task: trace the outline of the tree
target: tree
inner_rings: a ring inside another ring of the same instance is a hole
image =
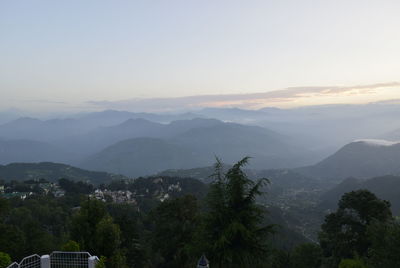
[[[126,263],[126,257],[123,251],[119,250],[118,250],[114,252],[114,253],[111,257],[107,259],[106,263],[106,267],[109,268],[129,268]]]
[[[162,267],[195,267],[193,262],[198,256],[193,251],[193,246],[196,229],[199,223],[198,214],[198,207],[196,198],[192,196],[188,195],[183,197],[165,201],[152,211],[150,216],[154,226],[154,229],[152,233],[152,247],[155,253],[159,254],[161,258],[160,262]]]
[[[322,230],[319,236],[321,247],[323,248],[325,256],[333,258],[337,265],[341,259],[351,259],[357,256],[366,257],[371,243],[366,234],[368,226],[373,222],[388,222],[392,217],[390,209],[390,203],[386,201],[378,199],[374,194],[366,190],[359,190],[344,194],[339,202],[339,206],[336,212],[330,214],[325,218],[325,222],[322,226]]]
[[[11,260],[10,256],[6,253],[2,252],[0,252],[0,268],[4,268],[9,267],[7,266],[11,264]]]
[[[95,268],[106,268],[106,257],[102,256],[100,256],[99,260],[96,265]]]
[[[0,222],[0,251],[6,252],[10,254],[13,259],[19,259],[24,257],[25,255],[25,246],[26,242],[24,234],[22,230],[15,226],[6,224],[1,224]]]
[[[71,236],[74,240],[78,240],[83,249],[100,256],[105,256],[107,259],[107,267],[123,267],[125,259],[123,255],[120,251],[120,247],[121,241],[120,237],[121,233],[118,225],[114,224],[112,217],[107,212],[104,203],[100,201],[88,199],[87,201],[83,202],[79,212],[74,217],[72,221],[72,232]]]
[[[75,182],[74,181],[63,178],[59,179],[58,183],[63,190],[68,194],[74,194],[72,195],[81,194],[88,194],[92,192],[93,192],[93,185],[81,181]]]
[[[343,259],[340,263],[338,268],[367,268],[362,261],[363,260],[357,259]]]
[[[137,268],[144,267],[148,260],[147,252],[146,251],[144,245],[146,241],[142,241],[143,231],[144,227],[141,224],[141,216],[137,209],[138,208],[131,204],[116,204],[111,203],[107,205],[108,211],[113,219],[114,223],[118,225],[121,231],[121,248],[126,249],[126,261],[128,266]]]
[[[78,243],[72,240],[70,240],[62,246],[62,251],[69,252],[78,252],[80,251],[80,247]]]
[[[105,258],[110,258],[116,253],[120,246],[121,241],[120,236],[120,231],[119,226],[113,223],[113,219],[107,215],[97,224],[95,231],[95,236],[96,252],[101,255],[107,257]]]
[[[368,255],[369,259],[368,262],[372,267],[377,268],[396,267],[400,267],[400,222],[392,221],[388,223],[375,222],[369,226],[367,232],[368,238],[371,242],[371,245],[368,251]]]
[[[267,268],[291,268],[290,263],[290,255],[288,251],[281,249],[272,248],[269,252],[268,254],[268,258],[266,262],[266,263],[267,264],[260,267]]]
[[[101,201],[88,199],[87,201],[83,202],[79,211],[77,214],[75,214],[72,220],[71,237],[73,240],[78,242],[82,249],[91,252],[96,252],[96,228],[98,224],[107,214],[105,206]]]
[[[1,221],[3,217],[7,214],[10,208],[9,207],[9,203],[7,199],[0,197],[0,221]]]
[[[256,202],[256,198],[262,194],[261,187],[269,181],[266,179],[260,179],[256,182],[248,178],[242,169],[247,163],[249,158],[245,157],[234,165],[226,174],[222,174],[222,165],[218,158],[215,167],[214,181],[210,187],[210,191],[207,197],[207,210],[205,226],[205,235],[208,254],[212,265],[218,267],[256,267],[264,261],[267,255],[266,235],[272,231],[272,226],[260,226],[264,216],[263,209]]]
[[[322,250],[320,246],[316,244],[308,243],[306,244],[302,244],[296,247],[293,251],[291,257],[291,265],[292,267],[301,268],[318,268],[321,266],[322,256]]]

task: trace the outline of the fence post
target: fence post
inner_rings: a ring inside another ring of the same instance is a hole
[[[88,268],[95,268],[96,265],[98,261],[98,258],[96,256],[92,256],[88,258]]]
[[[197,268],[210,268],[209,262],[207,258],[206,258],[204,254],[203,254],[199,260],[197,266]]]
[[[40,262],[41,268],[50,268],[50,256],[48,255],[43,255],[42,257],[41,255]]]

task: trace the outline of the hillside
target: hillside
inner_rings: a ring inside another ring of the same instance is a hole
[[[0,125],[0,138],[7,139],[25,139],[46,142],[53,142],[58,143],[64,139],[75,138],[82,136],[86,137],[91,132],[94,131],[93,135],[102,132],[102,128],[106,133],[111,130],[106,128],[115,126],[117,130],[125,122],[132,120],[152,121],[153,124],[160,123],[169,123],[175,120],[188,120],[202,116],[191,113],[177,114],[163,114],[163,115],[147,113],[136,113],[121,111],[108,110],[100,112],[96,112],[71,116],[67,118],[57,118],[48,120],[44,120],[28,117],[22,117]]]
[[[270,168],[295,167],[307,163],[307,151],[292,144],[289,137],[285,136],[261,127],[243,125],[232,123],[225,123],[216,125],[198,128],[194,128],[172,138],[173,142],[190,148],[192,152],[199,156],[208,159],[218,156],[226,163],[231,164],[246,155],[253,156],[251,163],[252,167],[262,169]],[[303,150],[303,158],[299,157],[301,150]]]
[[[119,124],[105,127],[99,127],[90,131],[86,134],[73,136],[68,138],[62,139],[56,142],[65,148],[72,149],[73,151],[88,154],[96,153],[114,144],[124,140],[142,137],[151,138],[168,138],[185,132],[191,129],[218,124],[224,124],[221,121],[209,119],[202,119],[198,118],[189,120],[180,120],[174,121],[168,124],[162,124],[139,118],[140,119],[129,119]]]
[[[346,145],[334,154],[313,166],[296,169],[296,171],[308,176],[336,180],[341,180],[348,177],[365,178],[369,178],[386,175],[395,175],[400,174],[400,163],[398,159],[400,159],[400,144],[398,143],[376,140],[361,140]]]
[[[7,139],[25,139],[46,142],[53,141],[70,136],[74,135],[78,135],[87,132],[91,127],[91,125],[81,121],[74,119],[63,119],[41,120],[33,118],[19,118],[19,119],[9,122],[0,126],[0,138]]]
[[[127,181],[125,180],[115,180],[107,186],[106,184],[107,189],[114,191],[124,191],[128,190],[134,194],[137,204],[140,208],[141,211],[148,211],[162,200],[169,198],[175,198],[187,195],[192,195],[200,200],[206,197],[209,187],[208,185],[196,179],[181,177],[159,176],[158,175],[149,177],[136,179]],[[287,221],[288,216],[286,212],[275,206],[269,206],[266,212],[268,216],[264,218],[265,224],[277,224],[274,235],[269,238],[270,243],[280,248],[288,247],[290,248],[302,243],[311,242],[299,232],[296,227]]]
[[[0,140],[0,164],[7,164],[15,162],[42,162],[49,161],[69,163],[71,161],[76,158],[76,154],[69,153],[62,150],[52,145],[47,143],[29,140]]]
[[[187,195],[192,195],[200,199],[205,197],[208,191],[208,185],[205,184],[198,180],[190,178],[181,178],[165,176],[152,176],[150,177],[143,177],[132,180],[113,180],[110,184],[106,185],[107,189],[114,191],[125,190],[130,190],[138,198],[140,197],[147,200],[152,199],[155,201],[165,200],[167,198],[175,198]]]
[[[388,200],[391,204],[393,213],[398,216],[400,215],[400,196],[398,190],[400,187],[400,176],[385,176],[381,177],[378,177],[366,180],[362,180],[351,178],[345,180],[341,183],[329,191],[324,194],[321,199],[320,207],[324,209],[333,209],[337,207],[337,203],[340,198],[344,193],[360,189],[366,189],[376,194],[380,199]]]
[[[85,154],[91,154],[96,153],[113,144],[123,140],[141,137],[153,137],[162,132],[164,125],[159,123],[152,122],[144,119],[129,119],[117,125],[102,127],[98,127],[84,134],[73,136],[58,140],[57,143],[64,148],[68,148],[71,150]]]
[[[125,177],[119,175],[115,175],[103,172],[97,172],[85,170],[67,165],[48,162],[44,162],[42,163],[15,163],[2,166],[0,164],[0,180],[9,181],[13,180],[22,181],[34,179],[45,179],[52,182],[55,182],[61,178],[64,178],[76,181],[87,181],[94,184],[106,183],[110,182],[114,179],[120,179]]]
[[[111,172],[133,177],[149,175],[170,168],[187,168],[197,163],[197,159],[191,155],[190,151],[161,139],[151,138],[136,138],[119,142],[88,158],[80,166],[87,169]]]
[[[212,177],[211,177],[215,172],[215,170],[213,166],[209,166],[207,167],[203,167],[187,169],[168,169],[160,172],[155,175],[160,176],[167,176],[174,177],[187,178],[191,178],[199,180],[206,183],[210,183],[212,181]],[[225,167],[224,165],[224,169],[226,169]]]
[[[247,155],[253,156],[250,168],[264,169],[274,167],[301,166],[307,159],[307,151],[300,154],[301,150],[288,142],[287,137],[260,127],[255,127],[223,122],[215,120],[196,119],[186,122],[173,122],[160,130],[165,134],[173,137],[155,138],[138,138],[125,140],[112,145],[84,161],[79,165],[85,168],[123,174],[129,176],[140,176],[149,175],[169,169],[190,169],[214,164],[216,155],[229,165]],[[172,131],[180,133],[174,136]]]

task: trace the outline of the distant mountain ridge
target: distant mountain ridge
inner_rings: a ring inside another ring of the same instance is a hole
[[[203,119],[195,119],[188,121],[176,121],[161,128],[163,138],[135,138],[119,142],[110,146],[84,161],[80,166],[92,169],[119,173],[130,176],[139,176],[150,175],[168,169],[186,169],[212,165],[216,155],[228,164],[236,161],[247,155],[253,156],[252,167],[265,169],[272,167],[300,166],[303,161],[307,161],[304,151],[290,144],[287,137],[263,128],[223,122],[217,120]]]
[[[22,162],[54,161],[76,165],[95,170],[120,173],[130,176],[138,176],[149,175],[167,169],[193,168],[212,164],[216,156],[223,158],[228,163],[232,163],[247,155],[254,157],[252,164],[254,168],[276,168],[300,166],[310,163],[309,157],[310,153],[304,148],[298,147],[289,137],[262,127],[229,123],[214,119],[198,118],[173,121],[169,123],[159,123],[140,118],[131,118],[113,126],[100,126],[88,131],[91,126],[80,127],[88,117],[93,121],[89,125],[98,120],[97,116],[105,115],[104,122],[110,122],[109,116],[113,121],[115,112],[119,119],[131,115],[130,113],[108,111],[100,114],[92,114],[83,119],[59,119],[43,121],[30,118],[22,118],[4,125],[0,126],[0,137],[10,138],[14,135],[19,138],[32,135],[32,142],[37,145],[32,152],[32,158],[22,157],[22,153],[12,158],[12,154],[3,154],[4,159],[0,159],[1,163]],[[8,151],[12,152],[20,149],[9,147]],[[48,157],[39,157],[49,150]],[[51,147],[59,149],[51,151]]]
[[[94,184],[108,183],[115,179],[124,179],[124,176],[112,174],[104,172],[98,172],[85,170],[68,165],[49,162],[44,162],[42,163],[14,163],[6,165],[0,165],[0,180],[9,181],[13,180],[22,181],[34,179],[45,179],[52,182],[55,182],[62,178],[64,178],[76,181],[87,181]]]
[[[53,145],[46,143],[37,141],[27,140],[0,140],[0,164],[7,164],[15,162],[36,162],[53,161],[58,162],[69,163],[77,157],[75,154],[63,151],[63,150]]]
[[[400,185],[400,176],[384,176],[380,177],[377,177],[366,180],[362,180],[353,178],[349,178],[345,180],[335,187],[323,195],[321,200],[320,207],[326,209],[335,209],[338,201],[343,194],[348,192],[357,190],[362,189],[366,189],[372,192],[382,199],[390,201],[392,205],[392,210],[395,215],[400,216],[400,197],[399,193]]]
[[[22,117],[4,124],[0,125],[0,138],[7,139],[26,139],[38,141],[56,141],[64,138],[88,133],[89,132],[101,127],[109,127],[118,125],[130,119],[142,119],[156,123],[169,123],[176,120],[188,120],[201,117],[203,116],[192,113],[174,114],[168,114],[134,113],[122,111],[106,110],[107,111],[89,113],[63,119],[56,119],[44,120],[28,117]]]
[[[8,142],[3,147],[8,153],[0,154],[0,163],[21,162],[54,161],[78,165],[122,141],[140,138],[153,138],[161,140],[158,144],[171,153],[180,149],[183,158],[182,165],[174,164],[173,157],[162,162],[173,164],[170,168],[193,168],[210,164],[216,155],[231,163],[246,155],[254,156],[252,163],[254,168],[266,169],[273,168],[291,168],[313,164],[330,155],[341,146],[361,136],[371,138],[396,128],[400,112],[399,105],[377,104],[365,105],[327,105],[287,109],[265,108],[257,110],[247,110],[236,108],[206,108],[187,113],[171,114],[136,113],[124,111],[111,110],[73,115],[66,118],[43,120],[25,117],[0,125],[0,140]],[[396,163],[391,163],[389,159],[384,163],[379,159],[373,161],[374,165],[361,164],[369,153],[360,153],[360,161],[346,167],[348,159],[339,163],[341,158],[345,158],[344,153],[338,158],[332,158],[312,167],[300,169],[307,174],[317,177],[325,177],[342,179],[349,174],[359,177],[387,174],[397,174]],[[29,141],[30,145],[20,146],[18,140]],[[326,163],[328,170],[327,175],[322,172]],[[147,146],[150,156],[154,146]],[[192,161],[193,165],[186,165],[186,159]],[[365,170],[365,174],[354,171],[357,169]],[[165,167],[157,163],[153,166]],[[331,165],[326,162],[337,162]],[[157,168],[152,171],[162,171]]]
[[[146,137],[149,138],[169,138],[173,136],[184,132],[194,128],[205,126],[210,126],[224,123],[214,119],[203,119],[197,118],[189,120],[177,120],[167,124],[163,124],[146,120],[147,119],[129,119],[117,125],[106,127],[99,127],[85,134],[72,137],[61,140],[59,142],[65,149],[69,148],[82,153],[83,154],[93,154],[123,140]]]
[[[400,143],[378,140],[360,140],[347,144],[334,154],[323,160],[315,165],[297,169],[297,171],[308,176],[337,180],[339,180],[350,177],[361,178],[369,178],[386,175],[396,175],[400,174]]]
[[[196,164],[196,160],[187,149],[170,143],[162,139],[152,138],[135,138],[122,141],[110,146],[98,153],[91,156],[79,165],[83,168],[94,170],[104,171],[121,174],[132,177],[136,177],[150,175],[155,173],[155,171],[171,168],[182,168],[189,167]]]

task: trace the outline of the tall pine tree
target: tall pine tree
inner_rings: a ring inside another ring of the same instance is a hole
[[[272,232],[272,226],[261,226],[262,221],[266,210],[256,203],[256,198],[263,194],[260,189],[269,181],[265,178],[256,181],[250,180],[242,169],[247,163],[250,158],[246,157],[238,162],[224,174],[222,168],[222,163],[217,159],[215,166],[214,182],[212,184],[207,199],[207,209],[205,228],[207,249],[211,264],[215,267],[256,267],[264,261],[267,256],[267,249],[266,238],[268,233]]]

